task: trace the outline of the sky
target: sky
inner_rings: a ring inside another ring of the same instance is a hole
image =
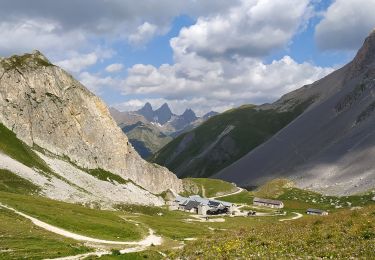
[[[155,109],[167,102],[175,113],[180,114],[187,108],[192,108],[199,116],[212,110],[219,112],[245,104],[260,104],[275,101],[284,94],[318,80],[351,60],[366,37],[375,27],[375,0],[170,0],[32,0],[0,0],[0,57],[40,50],[50,61],[66,70],[109,105],[124,111],[135,111],[149,101]]]

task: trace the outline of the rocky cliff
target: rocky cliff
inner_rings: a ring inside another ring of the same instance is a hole
[[[141,159],[129,143],[127,138],[111,117],[105,104],[71,76],[59,67],[53,65],[40,52],[36,51],[31,54],[0,59],[0,122],[15,133],[17,137],[32,147],[40,147],[54,154],[68,159],[75,164],[85,169],[91,169],[100,168],[112,172],[132,181],[153,193],[161,193],[169,188],[179,192],[182,188],[181,181],[172,173],[165,168],[150,164]]]

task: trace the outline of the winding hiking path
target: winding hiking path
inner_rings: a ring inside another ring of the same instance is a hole
[[[0,203],[0,207],[10,210],[19,215],[25,218],[30,220],[33,224],[53,233],[69,238],[79,241],[95,243],[100,244],[125,245],[145,246],[145,247],[153,245],[160,245],[162,242],[162,237],[154,235],[154,231],[151,229],[149,229],[149,235],[141,241],[134,241],[130,242],[120,241],[104,240],[85,236],[74,233],[55,226],[51,225],[32,217],[4,204]]]
[[[235,195],[242,192],[244,189],[239,187],[237,187],[238,189],[237,191],[230,193],[214,197],[208,198],[211,199],[215,199],[223,197],[232,196],[230,195]]]
[[[278,221],[284,222],[282,221],[286,221],[295,220],[303,217],[304,216],[300,213],[295,212],[291,212],[297,215],[291,218],[285,219],[281,219]]]

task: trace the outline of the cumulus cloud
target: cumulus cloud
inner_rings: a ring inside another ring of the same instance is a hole
[[[110,87],[112,88],[116,88],[120,83],[121,85],[121,80],[108,76],[104,77],[99,74],[89,73],[91,72],[84,72],[80,73],[78,77],[79,81],[86,87],[93,92],[98,95],[102,94],[103,90]]]
[[[179,36],[171,40],[171,45],[175,52],[179,54],[189,52],[194,52],[203,57],[210,58],[241,56],[247,56],[254,57],[267,55],[273,50],[277,48],[284,47],[290,40],[304,20],[312,10],[308,0],[281,0],[277,1],[267,0],[243,0],[240,5],[230,8],[228,12],[206,17],[199,17],[197,23],[187,28],[183,28],[180,32]]]
[[[322,19],[316,27],[315,37],[318,45],[321,49],[328,50],[355,50],[360,47],[364,39],[369,33],[369,32],[375,28],[375,17],[374,13],[375,7],[375,0],[335,0],[323,15]]]
[[[115,63],[113,64],[111,64],[106,67],[105,70],[110,73],[113,73],[121,71],[124,67],[123,64]]]
[[[129,42],[133,45],[142,45],[149,41],[149,40],[153,38],[153,37],[157,32],[157,26],[153,24],[147,23],[149,22],[145,22],[137,28],[137,31],[129,36]]]
[[[168,100],[186,100],[185,105],[189,100],[193,100],[197,97],[205,97],[204,105],[206,108],[211,107],[226,108],[229,106],[240,105],[246,103],[253,103],[258,104],[266,102],[271,102],[278,98],[283,94],[302,86],[313,82],[330,73],[333,69],[327,68],[317,67],[307,62],[299,64],[290,57],[286,55],[283,59],[276,60],[268,65],[257,59],[243,58],[232,62],[214,62],[201,58],[197,58],[193,67],[183,63],[177,63],[173,65],[164,64],[158,68],[150,65],[145,65],[139,64],[132,67],[128,70],[128,76],[124,82],[124,95],[135,94],[147,96],[161,96]]]
[[[5,56],[14,54],[15,53],[20,53],[29,52],[36,49],[48,52],[52,51],[57,52],[68,49],[72,49],[86,42],[85,37],[81,32],[76,30],[66,31],[61,31],[61,27],[60,24],[54,21],[42,19],[23,19],[15,21],[1,21],[4,19],[0,19],[0,54]]]
[[[297,88],[315,81],[331,72],[332,68],[322,68],[308,62],[298,63],[289,56],[267,63],[263,62],[262,58],[274,49],[286,46],[298,29],[306,24],[306,19],[312,11],[308,1],[283,0],[277,2],[269,0],[253,0],[251,1],[241,1],[239,5],[218,14],[199,18],[195,24],[180,31],[179,35],[170,42],[174,55],[175,64],[164,64],[159,67],[143,64],[137,64],[128,69],[128,75],[124,82],[123,89],[124,95],[133,95],[142,96],[151,103],[157,99],[146,99],[150,96],[162,98],[181,107],[193,107],[206,112],[214,108],[218,111],[247,103],[257,104],[274,101],[282,95]],[[128,102],[140,102],[139,98]],[[136,103],[126,103],[126,105],[133,105]]]
[[[38,49],[44,52],[56,52],[77,50],[88,45],[92,39],[97,38],[107,41],[129,41],[134,44],[143,44],[155,35],[165,33],[175,17],[184,14],[192,15],[207,14],[219,12],[238,2],[239,1],[215,0],[198,1],[194,0],[161,0],[157,1],[141,0],[136,1],[126,0],[67,0],[61,1],[39,0],[28,1],[20,0],[1,0],[0,17],[0,55],[5,55]]]
[[[81,71],[89,66],[93,65],[97,62],[98,58],[96,54],[94,53],[88,53],[90,54],[85,54],[81,55],[77,54],[77,56],[57,62],[56,61],[56,65],[60,66],[66,70],[70,72],[76,73]]]

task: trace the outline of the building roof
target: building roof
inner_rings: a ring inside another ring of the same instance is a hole
[[[185,206],[185,210],[192,210],[190,209],[197,208],[200,204],[200,203],[196,201],[190,200]]]
[[[177,195],[175,199],[175,201],[179,203],[179,205],[186,205],[189,199],[188,198]]]
[[[253,200],[253,202],[268,204],[275,205],[282,205],[283,203],[282,201],[267,199],[259,198],[255,197]]]
[[[216,207],[218,207],[221,203],[217,201],[210,200],[209,202],[209,206]]]
[[[325,212],[326,212],[326,211],[318,209],[314,209],[311,208],[307,209],[307,212],[309,212],[321,214]]]

